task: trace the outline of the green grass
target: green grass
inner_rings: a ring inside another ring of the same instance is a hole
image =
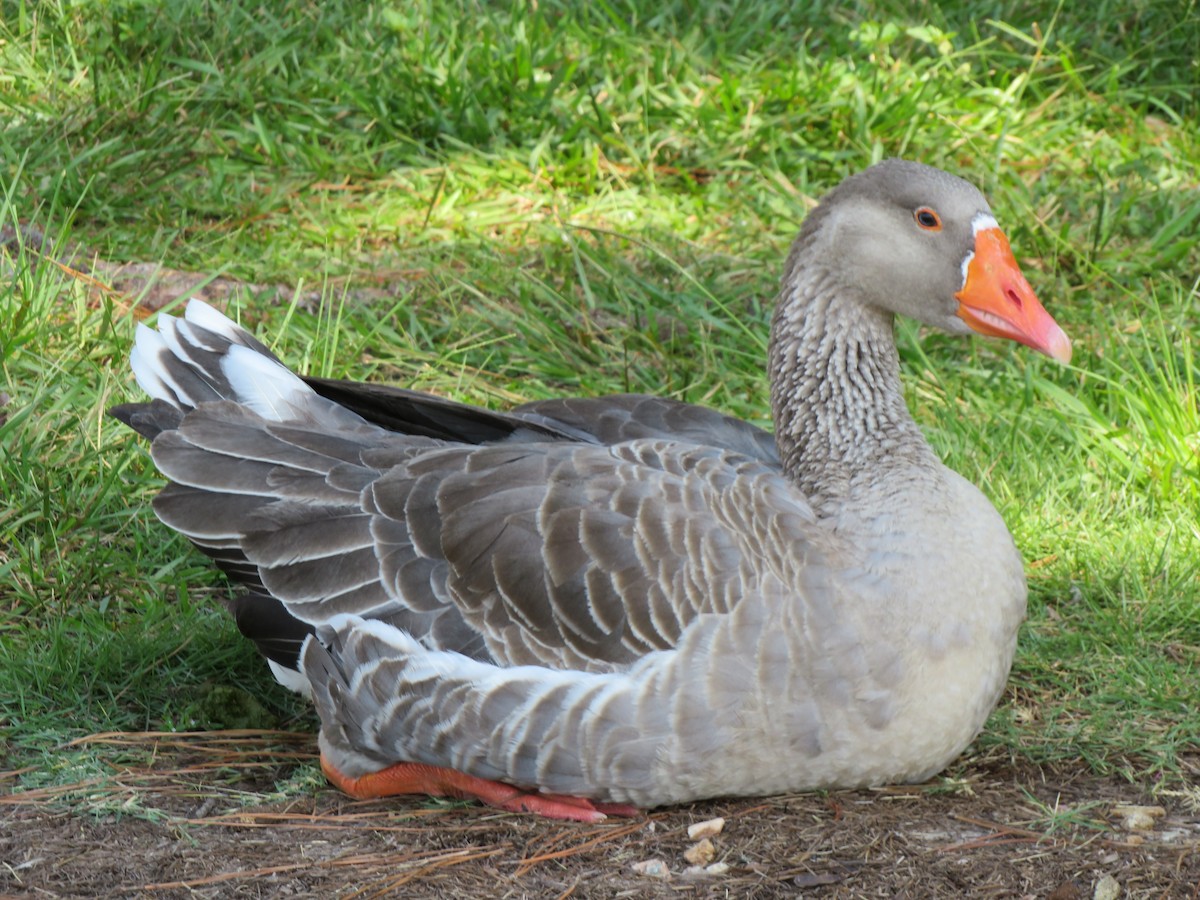
[[[1077,342],[1074,366],[1062,370],[1020,348],[899,329],[911,407],[942,456],[995,499],[1030,564],[1031,606],[1009,692],[978,746],[1025,761],[1075,761],[1147,783],[1194,775],[1200,720],[1200,414],[1196,409],[1200,196],[1194,183],[1200,155],[1200,11],[1193,2],[901,4],[452,2],[362,6],[349,2],[0,3],[0,226],[29,221],[55,238],[58,258],[157,261],[174,268],[296,286],[295,303],[243,299],[242,318],[295,367],[315,373],[380,378],[492,406],[564,393],[654,392],[712,405],[761,423],[768,419],[763,362],[769,310],[785,250],[812,201],[844,176],[886,155],[908,155],[964,174],[985,188],[1042,300]],[[0,748],[7,768],[45,763],[63,742],[98,730],[221,727],[229,722],[207,701],[213,686],[234,685],[265,706],[264,721],[313,727],[302,705],[283,697],[219,608],[222,580],[147,510],[160,481],[138,443],[102,410],[138,394],[126,367],[135,322],[128,302],[48,263],[16,242],[0,254],[0,389],[13,397],[0,436]]]

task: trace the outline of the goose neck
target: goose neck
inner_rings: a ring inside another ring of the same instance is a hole
[[[786,280],[771,329],[770,366],[776,437],[784,470],[819,509],[845,503],[862,484],[883,479],[888,471],[900,468],[937,471],[939,464],[907,409],[901,385],[892,314],[861,302],[831,274],[820,270]]]

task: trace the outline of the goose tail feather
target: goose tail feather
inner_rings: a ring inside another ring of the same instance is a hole
[[[291,421],[315,394],[300,378],[287,369],[271,351],[240,326],[201,300],[188,302],[184,318],[160,314],[155,329],[139,323],[130,362],[138,383],[146,393],[185,413],[205,402],[230,400],[248,408],[270,421]]]

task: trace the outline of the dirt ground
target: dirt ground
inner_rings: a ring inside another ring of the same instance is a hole
[[[413,798],[358,803],[311,781],[315,742],[310,734],[219,732],[188,735],[148,734],[103,735],[85,739],[105,765],[77,782],[38,789],[23,788],[19,770],[0,775],[0,895],[47,897],[208,897],[615,898],[619,897],[1014,898],[1109,900],[1116,898],[1200,898],[1200,794],[1186,788],[1151,795],[1119,779],[1009,765],[999,760],[976,759],[955,771],[957,778],[915,787],[709,802],[589,826],[551,822],[462,804]],[[707,849],[687,834],[688,826],[718,817],[726,821]],[[689,871],[692,861],[715,868]]]

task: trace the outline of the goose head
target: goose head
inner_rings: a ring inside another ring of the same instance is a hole
[[[841,182],[808,216],[790,254],[772,324],[770,347],[771,397],[776,439],[784,469],[820,510],[843,510],[858,474],[905,468],[901,481],[917,485],[916,476],[938,479],[942,468],[905,406],[893,329],[894,316],[902,315],[953,334],[977,333],[1016,340],[1065,364],[1071,357],[1070,340],[1041,305],[1019,267],[983,195],[967,181],[917,163],[889,159]]]
[[[1071,341],[1042,306],[1014,258],[1007,239],[980,191],[967,181],[931,167],[903,160],[886,160],[850,178],[829,194],[805,222],[792,262],[824,260],[840,297],[886,313],[903,315],[953,334],[977,333],[1015,340],[1066,364],[1071,358]]]

